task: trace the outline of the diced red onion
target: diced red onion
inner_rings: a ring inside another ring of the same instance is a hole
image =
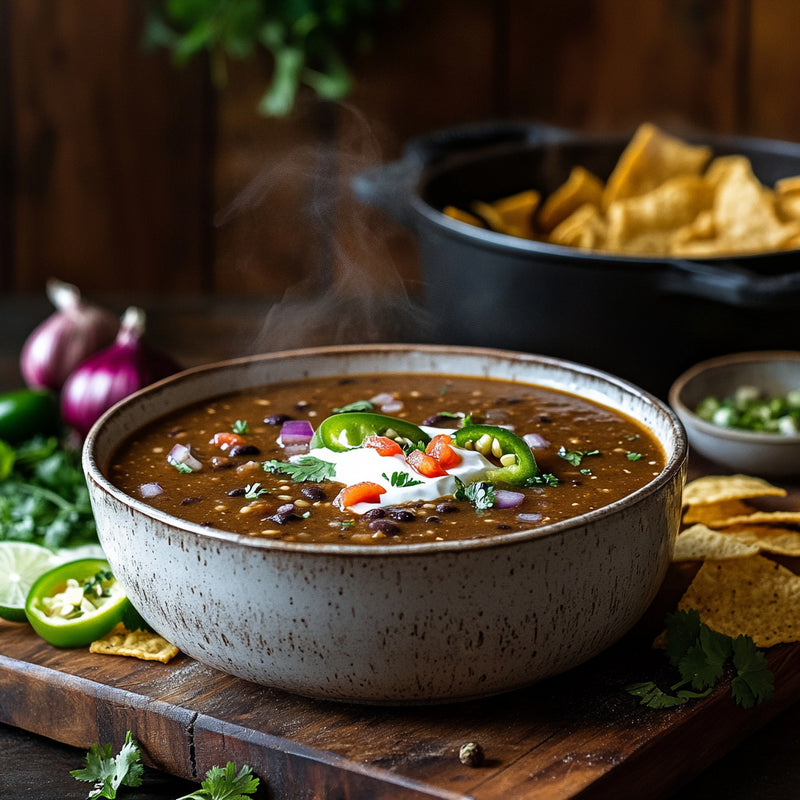
[[[284,454],[288,457],[307,454],[309,451],[309,445],[307,441],[306,443],[291,444],[284,447]]]
[[[494,506],[497,508],[512,508],[521,504],[525,498],[523,493],[507,490],[499,489],[495,491],[495,501]]]
[[[178,443],[172,448],[167,457],[168,462],[174,466],[180,465],[184,465],[188,467],[194,472],[202,470],[202,463],[192,454],[190,446]]]
[[[382,412],[388,414],[395,413],[402,410],[405,407],[403,401],[396,398],[390,393],[384,392],[376,395],[370,399],[370,402],[379,407]]]
[[[164,491],[160,484],[156,482],[150,483],[139,485],[139,490],[142,497],[146,499],[158,496]]]
[[[278,441],[279,445],[285,447],[291,445],[308,444],[313,436],[314,432],[312,425],[308,420],[287,420],[282,424]]]
[[[542,517],[542,513],[521,513],[517,515],[518,519],[523,522],[531,522],[531,523],[540,521]]]
[[[528,444],[531,449],[544,449],[550,446],[550,442],[537,433],[528,433],[521,438]]]

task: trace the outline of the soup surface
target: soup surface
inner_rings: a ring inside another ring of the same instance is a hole
[[[115,452],[107,471],[110,481],[127,493],[176,517],[222,530],[289,541],[398,544],[477,538],[539,527],[608,505],[650,482],[665,467],[664,451],[648,430],[628,417],[580,397],[541,387],[486,378],[427,375],[383,374],[300,380],[224,396],[179,410],[138,431]]]

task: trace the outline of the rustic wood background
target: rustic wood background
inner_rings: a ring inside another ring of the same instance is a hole
[[[38,292],[50,275],[74,282],[88,292],[273,296],[303,279],[320,282],[349,261],[357,260],[414,290],[419,281],[412,237],[349,200],[346,179],[361,168],[396,157],[408,137],[467,121],[506,118],[535,119],[584,130],[628,132],[645,119],[685,129],[800,140],[800,95],[794,91],[800,71],[800,2],[787,0],[562,0],[558,3],[533,3],[528,0],[406,0],[400,13],[378,34],[377,46],[356,65],[357,87],[344,106],[321,105],[306,93],[289,119],[260,118],[255,107],[271,68],[267,62],[232,63],[228,88],[213,91],[203,62],[176,68],[165,51],[149,52],[142,47],[143,0],[0,0],[0,291]]]

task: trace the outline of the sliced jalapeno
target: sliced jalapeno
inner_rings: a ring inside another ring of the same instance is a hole
[[[122,587],[115,579],[108,563],[102,559],[88,558],[59,565],[40,576],[32,585],[26,600],[26,615],[34,630],[47,642],[59,647],[83,647],[107,633],[122,619],[130,604]]]
[[[456,431],[453,435],[456,446],[467,449],[474,449],[488,457],[492,456],[502,465],[488,472],[486,478],[491,482],[523,485],[539,474],[538,466],[530,448],[525,441],[509,430],[497,426],[483,425],[469,425]]]
[[[58,406],[55,395],[47,389],[20,389],[0,394],[0,439],[12,444],[17,444],[38,434],[49,435],[58,432],[60,420]]]
[[[311,448],[324,447],[336,452],[340,452],[360,446],[367,436],[384,436],[402,444],[414,444],[421,443],[425,446],[431,439],[420,427],[407,421],[375,413],[361,412],[346,412],[329,416],[317,427],[310,444]]]

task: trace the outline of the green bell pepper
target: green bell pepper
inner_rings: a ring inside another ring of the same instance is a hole
[[[315,432],[310,443],[311,448],[324,447],[336,452],[341,452],[360,446],[366,437],[372,435],[386,436],[401,444],[407,443],[414,445],[421,443],[425,446],[431,439],[419,426],[407,421],[375,413],[361,412],[346,412],[335,414],[323,420]]]
[[[531,449],[524,440],[512,432],[502,427],[487,425],[468,425],[453,433],[454,442],[457,447],[477,450],[487,456],[492,455],[499,460],[502,465],[488,472],[486,477],[488,481],[495,483],[503,483],[521,486],[531,483],[533,478],[539,475],[540,471]]]

